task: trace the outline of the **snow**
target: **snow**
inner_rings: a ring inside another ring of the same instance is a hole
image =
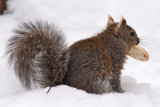
[[[150,107],[160,107],[160,56],[160,35],[160,19],[160,1],[158,0],[90,0],[9,0],[7,4],[8,5],[8,9],[4,15],[0,16],[0,83],[0,107],[47,107],[89,107],[143,107],[141,106]],[[125,65],[125,68],[122,72],[122,87],[126,92],[122,94],[118,93],[106,93],[102,95],[89,94],[84,91],[73,88],[68,86],[62,85],[52,88],[50,92],[46,94],[48,88],[42,89],[37,89],[28,91],[24,90],[16,77],[12,68],[9,68],[7,61],[7,56],[5,56],[6,41],[13,35],[12,31],[20,22],[29,20],[33,20],[39,18],[43,20],[47,20],[49,22],[53,22],[61,28],[65,35],[65,36],[69,46],[76,41],[85,38],[95,35],[99,32],[103,30],[107,23],[107,17],[109,13],[116,21],[120,21],[122,14],[126,19],[128,24],[134,28],[141,39],[141,46],[147,50],[150,54],[150,60],[147,62],[143,62],[137,61],[129,57]]]

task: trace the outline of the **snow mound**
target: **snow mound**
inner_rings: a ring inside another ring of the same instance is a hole
[[[39,89],[31,91],[27,91],[24,93],[17,94],[13,96],[6,98],[1,99],[0,104],[1,107],[32,107],[30,106],[37,107],[65,107],[107,107],[143,107],[141,106],[150,107],[158,107],[159,104],[160,106],[160,100],[159,98],[160,94],[153,89],[151,87],[149,84],[143,84],[145,83],[140,84],[136,83],[136,82],[133,78],[125,76],[122,81],[122,86],[126,91],[126,92],[122,94],[118,93],[112,93],[100,95],[93,94],[89,94],[84,91],[73,88],[68,86],[62,85],[52,88],[50,92],[48,94],[46,93],[48,89],[49,88],[43,89]]]

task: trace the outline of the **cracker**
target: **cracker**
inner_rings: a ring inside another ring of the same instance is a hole
[[[136,45],[137,46],[133,46],[130,50],[129,52],[129,56],[130,56],[135,59],[142,61],[148,61],[149,59],[149,55],[147,51],[141,47]]]

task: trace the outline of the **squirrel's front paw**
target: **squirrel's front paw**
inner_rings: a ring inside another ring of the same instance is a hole
[[[126,92],[122,89],[118,90],[118,93],[122,93]]]
[[[113,91],[119,93],[124,93],[125,91],[120,87],[115,90]]]

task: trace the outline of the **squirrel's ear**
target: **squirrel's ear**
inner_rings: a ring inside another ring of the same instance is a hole
[[[107,26],[108,26],[114,23],[114,22],[113,18],[109,15],[108,16],[108,21]]]
[[[117,26],[119,31],[120,29],[122,31],[124,28],[126,24],[126,21],[122,15],[122,17],[120,22]]]

